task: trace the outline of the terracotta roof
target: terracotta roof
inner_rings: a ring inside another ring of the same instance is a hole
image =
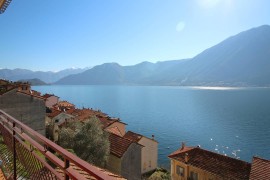
[[[123,136],[126,138],[134,142],[138,142],[143,136],[139,134],[135,133],[131,131],[129,131]]]
[[[169,157],[171,157],[180,153],[184,153],[192,149],[196,148],[197,147],[192,147],[184,146],[184,147],[177,150],[169,155]]]
[[[76,117],[77,119],[81,121],[89,118],[90,117],[99,115],[101,116],[105,116],[105,114],[99,111],[94,110],[92,109],[84,108],[82,109],[70,109],[66,111],[67,113],[72,115]]]
[[[47,114],[48,117],[53,118],[60,114],[61,112],[62,114],[62,111],[54,109],[50,109],[52,110],[52,112]]]
[[[97,117],[100,121],[103,126],[104,129],[109,126],[115,122],[120,121],[117,119],[113,119],[108,116],[105,116],[97,115]]]
[[[40,96],[42,97],[40,92],[39,92],[35,90],[31,90],[30,94],[32,92],[33,95]]]
[[[39,93],[36,91],[28,90],[30,91],[23,91],[17,90],[18,93],[20,93],[34,97],[44,100],[45,100],[44,97],[43,97],[37,94]]]
[[[122,157],[127,150],[129,146],[133,143],[135,143],[130,140],[125,138],[112,133],[109,133],[110,149],[110,153],[120,158]]]
[[[107,131],[111,133],[115,134],[119,136],[123,136],[122,135],[118,127],[116,125],[115,127],[111,127],[106,129],[106,131]]]
[[[251,164],[247,162],[236,159],[219,154],[199,148],[199,147],[194,148],[184,147],[168,156],[171,158],[177,160],[183,163],[185,163],[185,157],[187,153],[188,155],[188,160],[187,164],[201,169],[226,179],[240,179],[242,180],[249,179],[249,175],[251,167]]]
[[[61,107],[75,107],[75,105],[67,101],[59,101],[57,105]]]
[[[83,178],[90,180],[96,180],[96,178],[90,175],[86,172],[77,166],[73,163],[70,163],[70,166],[80,174],[84,177]],[[125,180],[125,178],[124,178],[119,175],[117,175],[106,170],[95,166],[93,165],[91,166],[93,166],[100,171],[100,173],[106,174],[110,176],[112,178],[116,180]],[[56,168],[56,171],[62,175],[64,178],[64,174],[62,170],[58,168]]]
[[[130,131],[128,131],[124,136],[124,137],[133,141],[134,142],[139,142],[141,139],[143,137],[150,140],[155,142],[158,143],[154,138],[154,136],[151,138],[149,138],[140,134]]]
[[[269,180],[270,178],[270,160],[268,160],[261,158],[257,157],[253,157],[253,159],[251,167],[250,180]]]
[[[59,97],[52,94],[47,94],[47,93],[42,96],[46,99],[52,96]]]

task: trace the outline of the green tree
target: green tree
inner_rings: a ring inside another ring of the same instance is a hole
[[[83,123],[77,124],[77,122],[72,122],[68,123],[66,127],[64,127],[60,130],[59,139],[59,144],[63,147],[69,149],[73,149],[76,155],[82,159],[90,163],[94,164],[98,166],[104,167],[108,160],[110,150],[109,146],[110,146],[108,137],[108,133],[102,130],[102,126],[100,122],[96,117],[93,117]]]

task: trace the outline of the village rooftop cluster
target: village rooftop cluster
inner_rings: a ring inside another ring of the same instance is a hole
[[[110,151],[110,156],[107,164],[106,169],[127,179],[141,179],[145,173],[152,172],[158,167],[158,142],[154,139],[154,135],[149,138],[135,132],[130,131],[126,131],[127,124],[123,122],[118,118],[113,118],[100,111],[89,108],[78,109],[75,105],[67,101],[60,101],[58,96],[51,94],[45,94],[43,95],[39,92],[32,90],[29,83],[12,82],[4,80],[0,80],[0,108],[4,111],[51,140],[57,143],[59,136],[59,131],[67,122],[76,121],[83,122],[92,117],[97,117],[102,125],[102,129],[109,133]],[[193,180],[206,179],[212,180],[221,179],[249,179],[253,180],[258,179],[270,179],[270,161],[259,157],[253,157],[252,163],[247,162],[210,151],[197,147],[190,147],[182,143],[182,147],[168,156],[171,163],[171,169],[170,171],[172,179],[189,179]]]

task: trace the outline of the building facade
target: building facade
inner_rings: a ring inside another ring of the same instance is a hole
[[[47,106],[45,107],[51,108],[56,104],[59,102],[59,97],[51,94],[46,94],[42,96],[46,99],[45,105]]]
[[[130,180],[140,180],[141,178],[141,155],[142,145],[141,145],[130,140],[112,133],[111,132],[109,136],[110,146],[110,153],[109,160],[106,167],[109,170],[126,178]]]
[[[135,133],[131,131],[128,131],[124,136],[124,137],[133,141],[141,145],[142,145],[141,162],[141,173],[143,174],[156,169],[158,165],[158,142],[153,138],[151,139],[142,135]]]
[[[199,147],[186,147],[184,143],[183,143],[181,148],[169,155],[171,163],[171,178],[174,180],[222,180],[226,179],[243,180],[248,180],[251,168],[251,164],[247,162],[236,159],[219,154],[206,150],[202,149]]]
[[[45,105],[45,101],[42,97],[37,95],[31,91],[31,88],[29,84],[25,84],[19,85],[17,84],[12,86],[12,83],[11,85],[9,85],[13,88],[8,88],[0,94],[0,109],[1,109],[15,118],[19,120],[31,128],[43,135],[45,135],[45,113],[46,109]]]

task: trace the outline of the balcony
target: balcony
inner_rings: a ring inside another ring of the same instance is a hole
[[[12,0],[0,0],[0,14],[4,13],[7,7],[8,7]]]
[[[89,179],[125,179],[120,176],[114,174],[90,164],[64,149],[27,126],[4,112],[0,109],[0,158],[2,161],[1,169],[6,180],[7,179],[76,179],[80,180]]]

